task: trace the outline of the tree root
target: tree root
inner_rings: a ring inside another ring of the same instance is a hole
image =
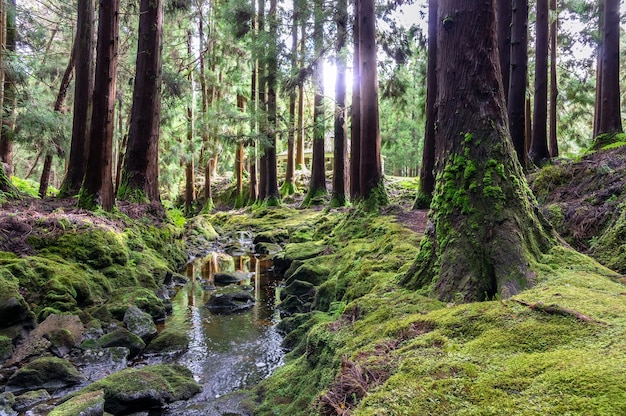
[[[514,299],[514,301],[522,305],[529,307],[530,309],[552,315],[556,315],[573,317],[578,320],[585,322],[594,323],[604,325],[608,325],[607,323],[602,321],[596,320],[573,309],[568,308],[560,306],[556,304],[547,305],[541,302],[533,303],[528,302],[523,300]]]

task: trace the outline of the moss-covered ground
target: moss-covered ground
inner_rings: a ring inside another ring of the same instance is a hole
[[[293,261],[299,269],[304,263],[307,273],[318,273],[315,298],[310,311],[285,317],[280,327],[286,331],[285,346],[291,349],[285,364],[256,389],[259,415],[470,415],[564,415],[617,415],[626,413],[626,378],[622,370],[626,364],[626,289],[620,276],[590,258],[558,245],[534,265],[535,286],[510,299],[466,304],[442,303],[419,292],[406,290],[398,283],[419,250],[420,234],[407,228],[403,221],[407,214],[395,215],[392,208],[388,215],[368,214],[354,209],[337,211],[292,211],[288,208],[268,208],[262,213],[241,216],[220,214],[211,219],[216,228],[227,230],[236,225],[256,230],[287,229],[290,236],[299,236],[305,228],[307,237],[287,245],[284,257],[297,258],[298,248],[305,259]],[[306,252],[322,246],[311,259]],[[288,274],[299,275],[292,267]]]

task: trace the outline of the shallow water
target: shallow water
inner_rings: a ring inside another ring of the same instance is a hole
[[[189,415],[198,414],[211,414],[209,408],[212,402],[224,395],[254,385],[267,376],[282,363],[284,352],[281,346],[282,338],[275,327],[279,317],[275,308],[276,298],[276,281],[271,270],[271,262],[253,256],[235,257],[236,269],[254,273],[249,281],[241,282],[252,286],[256,304],[250,309],[226,315],[212,313],[204,306],[211,296],[212,274],[218,269],[215,254],[189,265],[187,274],[191,281],[179,291],[173,300],[173,313],[166,321],[165,326],[175,325],[184,327],[190,337],[189,350],[174,360],[189,368],[198,382],[203,385],[203,391],[189,402],[174,404],[165,414]]]

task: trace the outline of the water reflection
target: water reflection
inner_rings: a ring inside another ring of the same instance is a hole
[[[228,260],[222,253],[214,253],[199,261],[189,264],[186,273],[190,280],[177,294],[173,302],[173,312],[166,325],[174,325],[188,331],[190,342],[189,349],[175,361],[190,368],[198,382],[204,385],[204,389],[199,400],[208,400],[242,388],[248,387],[266,377],[278,366],[282,363],[283,351],[280,346],[282,339],[274,327],[279,318],[274,306],[276,302],[276,281],[271,270],[271,261],[253,256],[241,256]],[[240,271],[250,273],[251,278],[240,283],[253,286],[256,304],[249,310],[228,315],[213,314],[205,306],[214,290],[214,274],[223,271]]]

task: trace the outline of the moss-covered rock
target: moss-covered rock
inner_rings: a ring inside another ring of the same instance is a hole
[[[321,255],[329,249],[323,240],[316,241],[312,241],[299,243],[291,243],[286,245],[283,252],[279,253],[273,257],[274,266],[277,271],[277,273],[282,274],[289,268],[293,261],[310,259]]]
[[[201,388],[193,379],[191,371],[180,365],[173,364],[171,365],[156,365],[127,369],[113,374],[82,389],[68,398],[76,397],[83,394],[91,392],[104,391],[104,410],[115,415],[162,408],[167,404],[175,401],[189,399],[199,392]]]
[[[5,360],[11,356],[13,352],[13,343],[11,338],[3,335],[0,335],[0,361],[4,361]]]
[[[12,408],[19,412],[25,412],[29,408],[34,405],[45,402],[51,399],[51,396],[46,389],[42,389],[36,390],[29,391],[25,393],[15,397],[15,402]]]
[[[189,346],[190,340],[187,329],[177,328],[170,325],[158,334],[155,338],[150,341],[145,350],[146,353],[178,353],[186,351]]]
[[[626,274],[626,203],[623,203],[618,211],[619,214],[611,223],[594,244],[592,248],[592,255],[599,261],[606,266],[623,274]]]
[[[285,285],[290,285],[293,281],[298,280],[311,283],[315,286],[318,286],[327,280],[331,272],[334,261],[334,256],[323,256],[303,261],[295,260],[291,266],[298,265],[298,266],[294,271],[292,266],[285,274]]]
[[[18,280],[8,270],[4,269],[0,271],[0,329],[9,327],[14,325],[18,325],[32,327],[34,320],[34,316],[29,307],[20,293]]]
[[[98,339],[98,345],[103,348],[114,347],[124,347],[129,349],[131,357],[135,356],[141,352],[145,347],[146,345],[141,338],[124,328],[119,328],[109,333],[104,335]]]
[[[128,330],[139,337],[146,342],[153,338],[157,333],[157,329],[154,323],[151,315],[134,306],[130,306],[126,311],[123,320]]]
[[[104,413],[104,406],[105,402],[104,397],[104,390],[97,390],[76,396],[57,406],[55,408],[48,416],[102,416]]]
[[[84,232],[72,231],[67,232],[56,238],[31,238],[29,242],[42,256],[55,255],[64,259],[70,259],[78,263],[84,264],[94,269],[102,269],[110,266],[114,264],[126,265],[129,259],[129,250],[121,234],[104,229],[92,228]]]
[[[162,300],[157,297],[154,291],[144,288],[131,287],[133,288],[124,288],[118,289],[113,292],[109,301],[107,302],[106,307],[115,319],[122,321],[126,312],[129,307],[134,306],[147,313],[152,316],[153,320],[158,322],[164,320],[166,315],[166,308]]]
[[[39,389],[54,390],[79,383],[83,380],[80,374],[72,364],[66,360],[54,357],[44,357],[35,360],[27,364],[12,375],[7,382],[6,391],[16,392]]]

